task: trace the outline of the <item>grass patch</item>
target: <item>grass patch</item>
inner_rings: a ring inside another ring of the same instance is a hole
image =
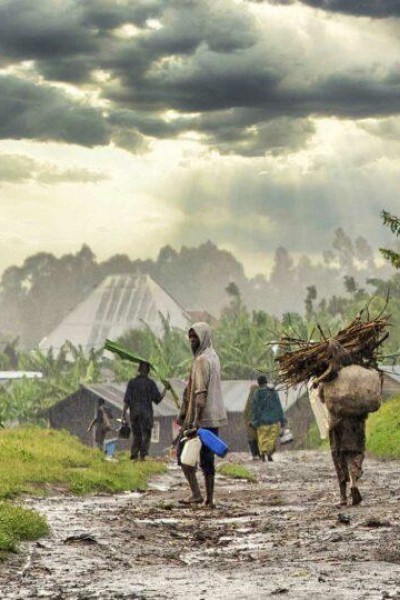
[[[378,457],[389,459],[400,459],[400,395],[384,403],[378,411],[370,414],[367,423],[367,449]]]
[[[146,489],[149,477],[154,474],[165,472],[167,467],[163,463],[151,460],[143,462],[132,463],[129,459],[128,453],[119,453],[117,462],[104,461],[104,455],[98,450],[89,448],[82,444],[77,437],[71,436],[68,432],[36,427],[23,427],[0,432],[0,499],[10,499],[22,494],[43,494],[56,487],[77,494],[85,494],[99,492],[117,492],[136,489]]]
[[[152,474],[166,472],[166,464],[153,460],[131,463],[128,453],[119,453],[117,462],[106,461],[100,451],[86,447],[75,437],[66,432],[36,427],[21,427],[21,428],[1,430],[0,438],[0,559],[6,557],[7,553],[17,551],[19,541],[37,539],[47,534],[49,529],[45,518],[34,511],[24,509],[8,501],[22,494],[37,495],[59,490],[79,494],[102,492],[117,492],[138,489],[145,489]]]
[[[225,476],[235,479],[239,479],[246,480],[250,482],[257,482],[257,478],[255,474],[251,471],[245,467],[239,464],[235,463],[229,463],[218,467],[218,473]]]
[[[4,558],[7,552],[16,552],[18,549],[18,545],[21,540],[35,540],[45,535],[49,532],[49,528],[46,519],[34,511],[25,509],[14,505],[9,502],[0,502],[0,558]]]

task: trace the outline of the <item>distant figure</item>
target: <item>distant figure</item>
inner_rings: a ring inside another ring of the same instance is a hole
[[[252,425],[251,420],[251,403],[252,397],[254,393],[258,388],[258,384],[251,384],[248,396],[243,413],[243,417],[246,428],[247,434],[248,444],[250,449],[251,455],[253,460],[260,458],[260,454],[258,446],[257,437],[257,429]]]
[[[258,388],[252,396],[251,405],[251,422],[257,431],[258,446],[261,460],[264,461],[266,456],[269,461],[273,461],[272,456],[276,449],[276,445],[281,431],[284,427],[286,422],[278,393],[272,384],[268,384],[267,378],[263,375],[258,377]]]
[[[87,431],[89,434],[92,430],[95,425],[95,440],[96,444],[100,450],[104,451],[104,443],[106,436],[107,432],[111,430],[111,420],[112,416],[110,412],[105,405],[104,399],[100,398],[98,401],[98,407],[96,415],[89,425]]]
[[[219,358],[212,345],[210,325],[203,322],[198,322],[189,329],[188,336],[194,358],[188,384],[185,391],[182,406],[178,418],[178,422],[182,427],[182,431],[201,428],[208,429],[217,436],[220,428],[228,423],[222,396],[220,377],[220,363]],[[215,477],[214,453],[203,444],[200,453],[200,466],[204,475],[206,491],[205,507],[213,508],[214,485]],[[198,504],[203,502],[196,474],[196,467],[181,464],[180,458],[184,447],[184,442],[180,442],[178,448],[178,462],[181,466],[185,477],[191,489],[191,495],[187,498],[178,501],[183,505]]]
[[[122,422],[126,422],[126,414],[129,409],[130,421],[132,433],[131,460],[145,459],[149,452],[153,422],[153,404],[159,404],[165,396],[168,388],[165,386],[161,394],[155,382],[149,377],[150,365],[146,362],[139,362],[138,375],[129,381],[127,387],[124,398],[124,405],[122,415]]]

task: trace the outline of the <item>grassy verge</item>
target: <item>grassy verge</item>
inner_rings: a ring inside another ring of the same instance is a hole
[[[45,519],[33,511],[26,510],[8,501],[24,494],[37,495],[59,490],[76,494],[85,494],[99,492],[116,492],[137,489],[146,489],[149,477],[154,474],[166,472],[166,464],[152,460],[132,463],[127,453],[118,454],[118,462],[107,462],[100,451],[86,447],[76,438],[65,432],[35,427],[28,427],[0,431],[0,558],[7,552],[16,551],[20,540],[37,539],[48,533],[48,526]]]
[[[378,411],[369,415],[366,429],[367,437],[366,446],[368,451],[377,457],[387,459],[400,459],[400,396],[398,396],[384,403]],[[308,436],[310,443],[309,448],[323,450],[329,449],[329,444],[328,440],[320,440],[317,426],[314,422],[309,429]]]
[[[151,460],[132,464],[126,452],[118,456],[119,462],[105,462],[102,452],[84,446],[79,440],[66,432],[32,427],[15,429],[5,430],[0,433],[0,499],[12,498],[23,493],[34,494],[44,493],[52,488],[59,488],[77,494],[84,494],[94,492],[116,492],[135,489],[145,489],[149,478],[152,474],[166,471],[166,466],[162,463]]]
[[[398,396],[384,403],[378,411],[370,415],[367,421],[367,449],[378,457],[389,459],[400,459],[400,396]]]
[[[250,482],[257,482],[257,478],[254,473],[245,467],[239,464],[233,463],[229,463],[218,467],[218,473],[225,476],[236,479],[241,479],[246,480]]]

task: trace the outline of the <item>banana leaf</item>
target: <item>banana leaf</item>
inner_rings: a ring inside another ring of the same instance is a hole
[[[156,376],[161,382],[164,386],[168,388],[178,409],[180,408],[180,404],[179,397],[176,391],[173,387],[169,380],[162,377],[161,376],[157,367],[157,366],[150,362],[148,359],[141,357],[130,350],[122,346],[118,343],[108,339],[106,339],[104,347],[105,349],[114,353],[120,356],[120,358],[133,362],[137,364],[144,362],[150,365],[150,367],[154,372]]]

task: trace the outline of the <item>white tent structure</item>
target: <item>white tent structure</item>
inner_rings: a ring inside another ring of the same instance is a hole
[[[144,274],[130,275],[109,275],[90,293],[88,297],[74,308],[51,333],[40,342],[39,348],[44,351],[53,348],[57,351],[67,339],[77,346],[81,345],[84,351],[88,352],[91,348],[100,349],[104,344],[106,338],[115,339],[132,329],[141,329],[147,325],[157,335],[162,333],[162,321],[160,314],[169,320],[171,327],[186,328],[189,321],[189,317],[183,308],[158,284],[148,275]]]

